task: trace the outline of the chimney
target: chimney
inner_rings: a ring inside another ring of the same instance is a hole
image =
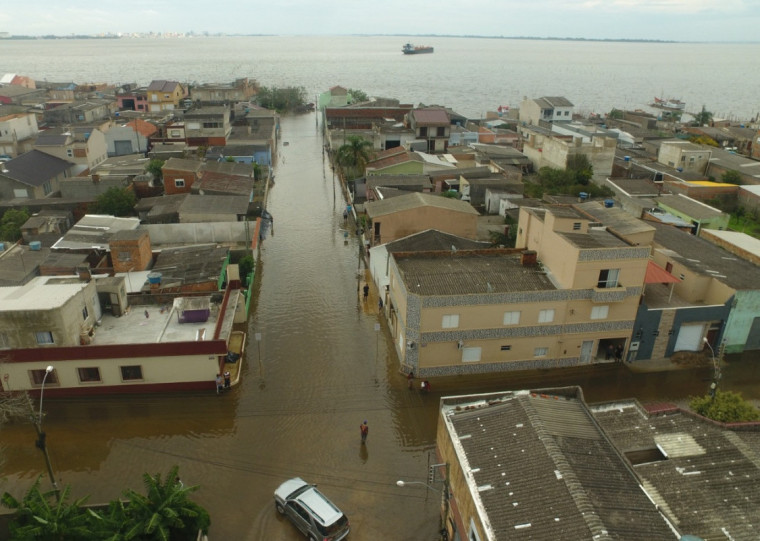
[[[537,266],[537,253],[532,250],[527,250],[522,252],[521,253],[521,265],[526,266]]]
[[[91,273],[89,266],[80,265],[76,267],[76,271],[78,275],[80,280],[84,282],[90,282],[91,278],[92,278]]]

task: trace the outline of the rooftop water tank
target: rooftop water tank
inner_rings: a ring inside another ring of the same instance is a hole
[[[624,156],[624,161],[626,162],[630,162],[630,156],[626,156],[628,155]]]
[[[0,252],[4,251],[5,249],[5,244],[2,242],[0,242]]]
[[[589,195],[587,192],[580,192],[579,195],[580,200],[583,201],[587,200]]]
[[[606,199],[605,198],[604,203],[605,208],[612,208],[614,205],[614,200],[612,199]]]
[[[161,282],[161,278],[162,276],[160,272],[150,272],[147,277],[150,284],[160,284]]]
[[[39,241],[33,241],[29,243],[30,250],[33,251],[40,251],[41,247],[41,242]]]

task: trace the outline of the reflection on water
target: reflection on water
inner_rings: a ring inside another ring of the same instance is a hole
[[[268,206],[277,223],[277,234],[264,241],[241,384],[226,395],[200,394],[100,397],[72,400],[45,400],[45,425],[54,468],[63,484],[72,484],[74,497],[90,494],[92,502],[114,499],[127,487],[141,490],[141,474],[164,472],[177,463],[184,482],[202,486],[195,499],[209,510],[212,518],[211,539],[302,539],[298,532],[274,512],[272,492],[283,480],[297,475],[320,485],[351,519],[353,540],[398,539],[434,539],[439,501],[424,489],[395,486],[397,479],[425,480],[430,452],[434,449],[438,402],[440,395],[574,384],[581,384],[588,402],[639,396],[643,401],[676,400],[706,391],[711,373],[705,370],[636,374],[619,365],[481,377],[459,377],[436,381],[430,395],[407,389],[406,379],[400,374],[386,326],[375,332],[378,317],[374,305],[362,303],[359,289],[364,270],[355,236],[344,239],[342,213],[345,203],[322,156],[322,141],[315,129],[314,115],[283,119],[282,132],[290,144],[280,148],[281,158]],[[34,446],[35,433],[31,425],[13,425],[3,430],[2,441],[7,447],[3,487],[19,495],[45,467],[40,452]],[[748,396],[760,398],[756,357],[728,364],[721,386],[741,390]],[[366,418],[371,430],[366,446],[360,443],[359,426]]]

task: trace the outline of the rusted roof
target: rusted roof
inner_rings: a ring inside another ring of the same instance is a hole
[[[145,121],[141,119],[136,119],[126,124],[134,129],[133,130],[139,133],[145,137],[149,137],[158,131],[157,127],[149,122]]]
[[[427,108],[425,109],[415,109],[411,111],[415,121],[418,126],[429,126],[450,125],[450,118],[446,110],[441,108]]]
[[[656,283],[677,283],[682,281],[652,261],[649,261],[646,272],[645,279],[645,284]]]

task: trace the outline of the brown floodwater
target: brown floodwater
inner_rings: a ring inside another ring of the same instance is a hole
[[[212,519],[211,540],[295,540],[303,537],[274,511],[272,492],[280,482],[297,475],[317,484],[348,515],[354,540],[436,540],[439,503],[436,493],[417,485],[398,488],[396,480],[424,481],[434,448],[438,398],[443,394],[580,384],[589,402],[636,396],[644,401],[677,400],[706,391],[711,376],[709,369],[638,374],[618,365],[434,381],[434,391],[427,395],[406,389],[386,327],[381,324],[374,301],[363,303],[359,290],[364,269],[355,235],[344,237],[342,212],[346,204],[322,153],[323,142],[312,115],[283,118],[279,163],[267,206],[274,218],[274,233],[264,241],[241,384],[224,396],[208,393],[45,399],[45,426],[53,466],[60,483],[71,485],[73,498],[89,495],[92,503],[118,498],[124,488],[142,489],[142,473],[161,473],[178,464],[184,485],[200,485],[193,498],[209,510]],[[31,425],[19,423],[4,427],[0,441],[6,448],[0,488],[20,496],[46,468]],[[760,398],[758,360],[748,355],[727,365],[720,386],[742,391],[747,397]],[[367,445],[360,444],[359,425],[367,419],[370,429]]]

